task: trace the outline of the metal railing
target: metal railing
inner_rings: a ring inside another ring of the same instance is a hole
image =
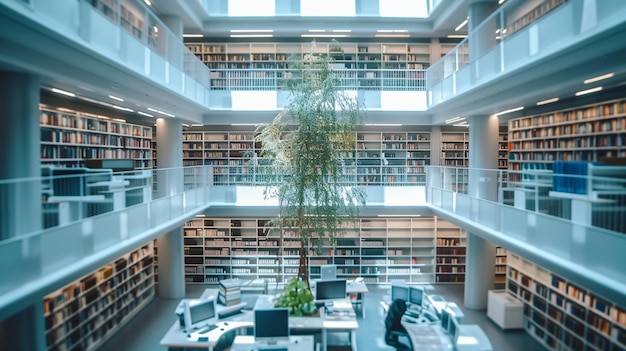
[[[462,194],[503,205],[510,206],[523,210],[567,220],[579,225],[599,228],[626,234],[626,167],[596,166],[589,164],[590,174],[585,175],[579,174],[554,173],[550,170],[528,170],[520,171],[479,169],[427,166],[427,187],[440,189],[447,192]],[[436,198],[427,198],[428,202],[451,209],[456,205]]]
[[[504,73],[532,65],[534,60],[559,52],[607,29],[622,24],[626,10],[623,2],[612,1],[556,0],[547,0],[540,2],[516,1],[508,1],[503,4],[485,20],[473,29],[459,45],[427,69],[427,90],[432,94],[429,107],[438,104],[496,78]]]
[[[72,224],[88,218],[101,216],[113,212],[125,211],[134,206],[143,205],[178,196],[185,193],[204,189],[212,184],[211,167],[190,167],[119,172],[103,169],[73,168],[42,168],[43,177],[22,179],[0,180],[0,208],[3,214],[0,223],[0,241],[43,231],[53,228]],[[201,199],[186,199],[186,205],[197,204],[201,200],[204,205],[208,199],[203,192]],[[41,204],[40,208],[32,204]]]
[[[337,89],[342,90],[372,90],[395,91],[425,91],[425,70],[417,69],[334,69],[338,82]],[[211,90],[282,90],[287,88],[287,82],[298,74],[297,70],[283,69],[236,68],[238,69],[211,69]]]

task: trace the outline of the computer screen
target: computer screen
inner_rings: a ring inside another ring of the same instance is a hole
[[[190,332],[203,326],[216,323],[217,319],[216,298],[212,296],[206,299],[194,300],[188,301],[185,305],[184,311],[185,325],[185,329]]]
[[[400,300],[408,301],[409,299],[409,287],[404,285],[392,285],[391,288],[391,300],[393,301],[397,299],[402,299]]]
[[[450,322],[451,316],[447,308],[444,308],[441,312],[441,320],[440,318],[441,327],[444,331],[448,332],[449,328],[449,324]]]
[[[254,309],[254,336],[256,341],[273,341],[285,339],[289,339],[289,309],[285,308],[275,308],[271,309]]]
[[[411,286],[409,292],[409,297],[408,301],[412,304],[416,305],[421,307],[423,304],[424,295],[424,291],[423,287]]]
[[[339,299],[346,298],[346,280],[322,280],[316,282],[316,300],[320,300]]]
[[[320,267],[321,275],[321,280],[335,280],[336,278],[336,265],[323,265]]]
[[[459,324],[456,318],[454,318],[450,315],[448,326],[448,330],[447,330],[453,344],[456,345],[458,337],[459,329]]]

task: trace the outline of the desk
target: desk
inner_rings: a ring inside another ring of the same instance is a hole
[[[369,292],[369,291],[364,281],[358,282],[352,281],[348,281],[346,287],[346,291],[351,300],[352,304],[361,304],[361,310],[362,318],[365,319],[365,309],[364,305],[365,297],[365,293]]]
[[[480,326],[476,325],[462,324],[459,326],[460,330],[456,342],[456,351],[493,351],[492,346],[488,338]]]
[[[327,331],[347,331],[350,336],[351,347],[353,351],[357,351],[356,336],[356,332],[358,325],[353,307],[350,301],[346,299],[344,304],[339,304],[335,303],[333,307],[334,312],[333,315],[324,315],[324,308],[320,309],[320,316],[300,317],[289,316],[289,329],[316,330],[321,330],[322,346],[322,351],[327,351]],[[270,295],[260,295],[255,305],[255,309],[272,308],[275,304],[275,297]]]
[[[169,348],[203,348],[211,350],[216,346],[220,337],[227,332],[241,330],[254,327],[254,311],[242,311],[241,313],[221,319],[216,325],[219,327],[203,335],[196,333],[186,334],[182,328],[178,320],[174,322],[160,342],[161,345]],[[338,313],[332,316],[327,316],[322,312],[318,317],[296,317],[290,316],[289,321],[289,327],[293,330],[320,330],[322,337],[322,351],[325,351],[327,346],[327,331],[346,331],[350,333],[350,340],[353,351],[357,351],[356,340],[356,332],[358,325],[351,303],[346,299],[345,305],[339,306],[335,306],[334,311],[340,312],[347,308],[352,312],[347,314]],[[270,295],[260,295],[255,305],[255,309],[273,308],[275,301],[275,297]],[[208,338],[204,341],[197,341],[200,336]]]
[[[314,350],[314,341],[313,336],[291,336],[288,341],[286,340],[280,340],[274,345],[267,345],[267,342],[255,342],[254,337],[252,336],[248,336],[238,335],[234,340],[233,344],[230,349],[230,351],[254,351],[272,347],[279,348],[281,347],[286,348],[290,351],[310,351]]]
[[[421,323],[409,323],[405,321],[402,321],[402,325],[406,330],[412,344],[414,351],[426,350],[433,351],[450,351],[455,349],[450,338],[442,329],[439,324]]]

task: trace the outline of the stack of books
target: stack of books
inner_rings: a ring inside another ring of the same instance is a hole
[[[219,281],[219,289],[218,300],[222,305],[229,306],[235,305],[241,303],[241,289],[240,291],[241,281],[238,279],[224,279]]]

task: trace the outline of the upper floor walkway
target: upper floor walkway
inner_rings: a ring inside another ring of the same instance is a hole
[[[93,6],[91,1],[54,1],[1,0],[0,5],[0,19],[3,27],[14,29],[0,35],[5,50],[0,55],[0,60],[12,67],[29,70],[42,77],[44,84],[70,81],[69,85],[89,88],[76,94],[107,96],[113,80],[115,90],[129,101],[183,118],[193,123],[210,123],[211,111],[250,111],[283,109],[288,99],[279,82],[285,72],[272,68],[261,70],[251,68],[212,70],[191,53],[185,46],[142,2],[113,1],[114,7]],[[337,71],[343,89],[355,96],[371,111],[400,111],[423,112],[434,117],[428,122],[436,124],[457,115],[460,109],[468,115],[492,113],[525,103],[534,104],[559,91],[567,92],[584,79],[612,71],[619,72],[626,65],[621,58],[626,49],[622,36],[626,26],[626,7],[621,1],[565,0],[561,1],[547,1],[531,8],[518,1],[508,1],[476,28],[453,50],[426,70],[378,69],[368,74],[358,69]],[[217,74],[225,78],[223,84],[213,85],[210,79]],[[85,72],[79,77],[75,76],[76,71]],[[133,3],[133,9],[123,7]]]
[[[200,213],[228,213],[235,216],[243,211],[273,215],[278,213],[276,200],[263,197],[266,181],[214,185],[211,166],[204,166],[119,173],[97,172],[5,181],[0,182],[0,202],[3,215],[0,248],[0,259],[4,267],[20,267],[0,271],[0,319],[18,310],[20,301],[33,300],[101,266],[128,251],[160,236]],[[425,183],[407,183],[402,186],[364,186],[367,199],[362,214],[435,214],[577,283],[620,305],[626,305],[626,274],[623,269],[625,262],[626,236],[624,180],[609,173],[585,176],[557,175],[542,171],[519,172],[430,166],[427,170]],[[567,183],[585,191],[577,194],[562,186]],[[359,186],[354,182],[347,181],[346,186]]]

